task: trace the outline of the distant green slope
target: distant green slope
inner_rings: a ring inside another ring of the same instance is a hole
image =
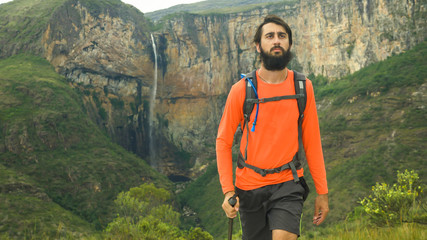
[[[158,21],[163,17],[169,15],[181,12],[196,13],[203,13],[205,14],[211,12],[223,13],[238,12],[266,5],[268,4],[281,2],[285,4],[289,4],[299,2],[299,0],[285,0],[287,1],[279,0],[236,0],[232,1],[226,0],[204,0],[206,1],[195,2],[197,3],[175,5],[169,8],[147,13],[144,15],[146,16],[154,21]]]
[[[0,181],[0,208],[8,209],[6,217],[2,212],[2,218],[7,220],[8,228],[4,227],[4,220],[0,220],[0,234],[5,231],[15,234],[23,225],[27,227],[45,225],[43,217],[31,212],[27,204],[33,201],[35,212],[44,204],[53,222],[81,226],[83,221],[71,216],[66,209],[83,219],[99,227],[108,223],[111,218],[110,212],[112,204],[118,193],[145,182],[153,182],[159,187],[172,189],[169,181],[150,167],[141,159],[113,143],[88,117],[82,108],[81,95],[69,86],[63,77],[57,74],[47,61],[38,57],[23,55],[17,55],[0,61],[0,176],[16,175],[22,176],[23,182],[9,177],[6,182]],[[38,194],[33,196],[34,188]],[[47,197],[38,198],[38,195]],[[22,184],[27,187],[20,188]],[[69,217],[63,218],[64,214]],[[10,205],[12,199],[14,204]]]
[[[311,77],[315,87],[325,160],[327,169],[331,212],[323,227],[332,225],[343,220],[358,205],[357,201],[369,194],[371,186],[378,182],[392,183],[397,170],[415,169],[425,184],[427,180],[425,162],[427,154],[427,110],[425,106],[427,100],[427,43],[423,42],[408,52],[391,57],[384,61],[373,64],[351,75],[328,84],[323,76]],[[200,222],[216,239],[225,239],[227,230],[227,219],[221,208],[223,199],[215,166],[211,166],[205,174],[185,189],[180,195],[181,203],[197,211]],[[303,219],[303,232],[315,228],[310,224],[314,207],[315,189],[308,171],[305,171],[312,191],[305,205]],[[237,225],[235,232],[241,227]]]
[[[38,55],[41,51],[41,37],[51,16],[56,8],[65,2],[67,0],[16,0],[0,5],[0,58],[15,54],[26,52]]]
[[[331,84],[318,87],[319,118],[322,135],[322,141],[328,174],[332,212],[330,216],[330,221],[334,222],[345,218],[346,214],[355,206],[362,196],[366,195],[377,182],[392,182],[397,170],[412,169],[418,172],[425,184],[427,170],[424,166],[427,154],[427,110],[425,106],[427,98],[427,43],[423,42],[409,51],[389,58],[384,61],[373,64]]]
[[[0,227],[0,240],[9,237],[15,237],[21,239],[45,239],[52,236],[78,238],[92,236],[96,234],[94,227],[71,212],[63,208],[51,200],[41,188],[37,187],[37,183],[27,176],[7,168],[0,164],[0,210],[1,214]]]
[[[183,206],[188,206],[198,214],[194,216],[185,217],[183,222],[189,226],[194,226],[199,224],[217,239],[220,236],[225,238],[228,230],[228,220],[225,214],[222,210],[221,205],[223,201],[223,196],[219,181],[216,165],[214,162],[208,168],[204,174],[186,188],[182,193],[178,194],[178,198]],[[241,225],[236,223],[233,229],[239,229]]]

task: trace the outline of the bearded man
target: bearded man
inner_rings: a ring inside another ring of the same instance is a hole
[[[296,99],[276,100],[267,102],[259,101],[257,111],[252,112],[246,123],[243,108],[248,80],[244,78],[232,86],[225,105],[224,112],[219,127],[216,143],[217,163],[224,199],[222,207],[229,218],[235,218],[239,212],[242,227],[243,239],[270,240],[295,240],[300,234],[300,226],[303,204],[309,190],[304,180],[304,168],[295,166],[294,162],[302,143],[307,161],[317,192],[313,222],[316,226],[324,221],[329,211],[328,200],[328,190],[316,107],[312,83],[309,79],[305,79],[306,102],[304,113],[300,114]],[[254,39],[257,50],[260,54],[261,66],[256,72],[254,78],[258,79],[256,92],[258,99],[271,99],[286,95],[296,95],[294,80],[295,73],[286,67],[292,58],[291,50],[292,44],[292,31],[284,20],[274,15],[268,15],[258,27]],[[244,127],[241,142],[237,173],[233,184],[232,147],[234,134],[239,124]],[[228,200],[232,197],[236,197],[237,203],[234,207],[230,205]],[[301,123],[302,132],[299,134],[299,120],[303,116]]]

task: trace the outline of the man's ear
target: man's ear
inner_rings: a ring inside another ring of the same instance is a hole
[[[258,43],[256,43],[256,48],[258,53],[260,53],[260,44]]]

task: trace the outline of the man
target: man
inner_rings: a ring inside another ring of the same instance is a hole
[[[297,239],[300,233],[299,228],[305,194],[309,193],[303,177],[303,169],[288,168],[280,172],[262,175],[248,167],[240,167],[236,169],[235,188],[233,184],[232,151],[233,137],[239,123],[244,127],[243,104],[245,100],[246,82],[242,79],[231,87],[219,128],[216,143],[217,161],[220,180],[225,198],[222,206],[228,218],[234,218],[239,210],[243,234],[243,239],[254,239],[258,240],[267,239]],[[299,150],[298,137],[298,121],[299,113],[296,99],[273,101],[259,104],[259,112],[252,111],[251,117],[243,132],[240,148],[240,156],[245,163],[260,169],[273,169],[291,163]],[[254,38],[254,42],[257,50],[260,54],[261,66],[256,72],[257,82],[257,93],[259,99],[287,95],[295,95],[294,72],[287,69],[287,65],[291,59],[292,33],[287,23],[277,16],[269,15],[259,27]],[[313,87],[310,80],[306,79],[306,92],[307,96],[302,127],[302,139],[308,164],[314,181],[317,193],[313,222],[316,226],[324,221],[329,211],[328,202],[328,191],[316,108]],[[229,198],[237,194],[237,203],[233,208],[228,202]],[[252,129],[256,120],[256,130]]]

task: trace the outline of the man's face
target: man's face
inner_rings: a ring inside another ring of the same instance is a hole
[[[288,35],[283,27],[279,25],[272,23],[268,23],[263,26],[262,31],[261,40],[260,44],[256,44],[257,50],[260,54],[262,63],[266,69],[274,71],[283,70],[287,65],[292,58],[292,54],[290,52],[290,48]]]

